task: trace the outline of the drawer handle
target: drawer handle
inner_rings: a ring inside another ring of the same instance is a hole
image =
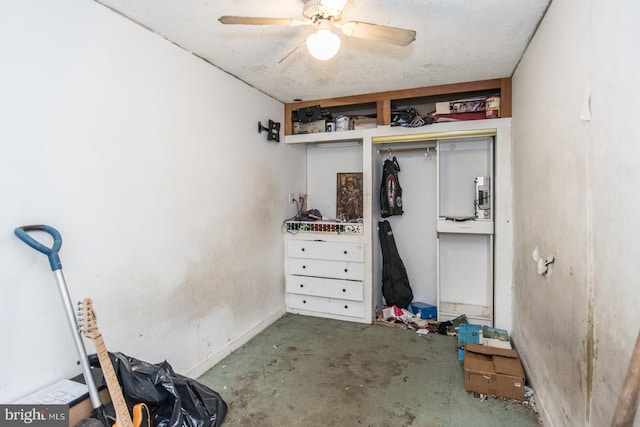
[[[345,292],[346,292],[346,289],[343,288],[342,291]]]
[[[345,273],[349,271],[348,270],[346,267],[344,270]]]
[[[302,304],[306,304],[307,301],[305,300],[301,301],[304,303]]]
[[[305,269],[306,269],[306,265],[303,265],[302,268]]]
[[[304,246],[302,249],[301,247],[301,251],[304,252],[305,250]]]
[[[348,305],[345,305],[344,308],[347,309],[348,309]]]
[[[347,250],[344,250],[344,251],[345,256],[348,252]]]
[[[304,286],[304,284],[300,284],[300,287],[303,288]]]

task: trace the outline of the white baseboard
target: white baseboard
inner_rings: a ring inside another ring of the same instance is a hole
[[[286,308],[283,306],[277,310],[268,315],[259,322],[240,335],[230,340],[222,347],[210,353],[201,360],[194,366],[181,374],[191,378],[197,378],[214,366],[231,353],[236,350],[277,320],[283,316],[286,312]]]

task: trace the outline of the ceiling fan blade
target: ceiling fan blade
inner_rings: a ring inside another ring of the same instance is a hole
[[[288,18],[275,18],[253,17],[227,16],[221,16],[218,20],[223,24],[259,25],[289,26],[310,25],[310,22]]]
[[[415,40],[416,32],[411,30],[356,21],[341,24],[333,23],[333,25],[340,28],[345,35],[360,38],[388,43],[402,46],[406,46]]]

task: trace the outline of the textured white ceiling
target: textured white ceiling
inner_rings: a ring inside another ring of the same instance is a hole
[[[285,27],[269,26],[224,25],[217,21],[221,15],[302,19],[303,0],[96,0],[269,95],[283,102],[291,102],[295,99],[309,100],[496,78],[510,77],[551,0],[350,0],[345,7],[342,22],[358,21],[416,30],[416,40],[408,46],[401,47],[341,35],[342,46],[337,56],[327,61],[315,60],[307,51],[303,41],[313,30],[312,26]]]

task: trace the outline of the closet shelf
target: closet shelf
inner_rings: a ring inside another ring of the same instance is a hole
[[[486,80],[449,84],[427,87],[422,87],[373,93],[288,103],[284,104],[284,136],[293,136],[293,128],[292,117],[295,110],[319,105],[323,110],[328,110],[334,115],[365,115],[371,117],[376,117],[378,127],[392,125],[392,110],[412,106],[422,109],[426,108],[431,111],[435,110],[435,103],[439,101],[447,101],[481,95],[487,96],[497,94],[501,97],[500,103],[501,113],[500,117],[506,118],[511,116],[511,77]],[[420,115],[424,115],[429,111],[425,110]]]
[[[494,224],[493,220],[483,219],[477,219],[466,221],[460,221],[450,220],[440,217],[437,220],[437,231],[440,233],[452,233],[475,234],[486,234],[490,235],[494,233]]]

